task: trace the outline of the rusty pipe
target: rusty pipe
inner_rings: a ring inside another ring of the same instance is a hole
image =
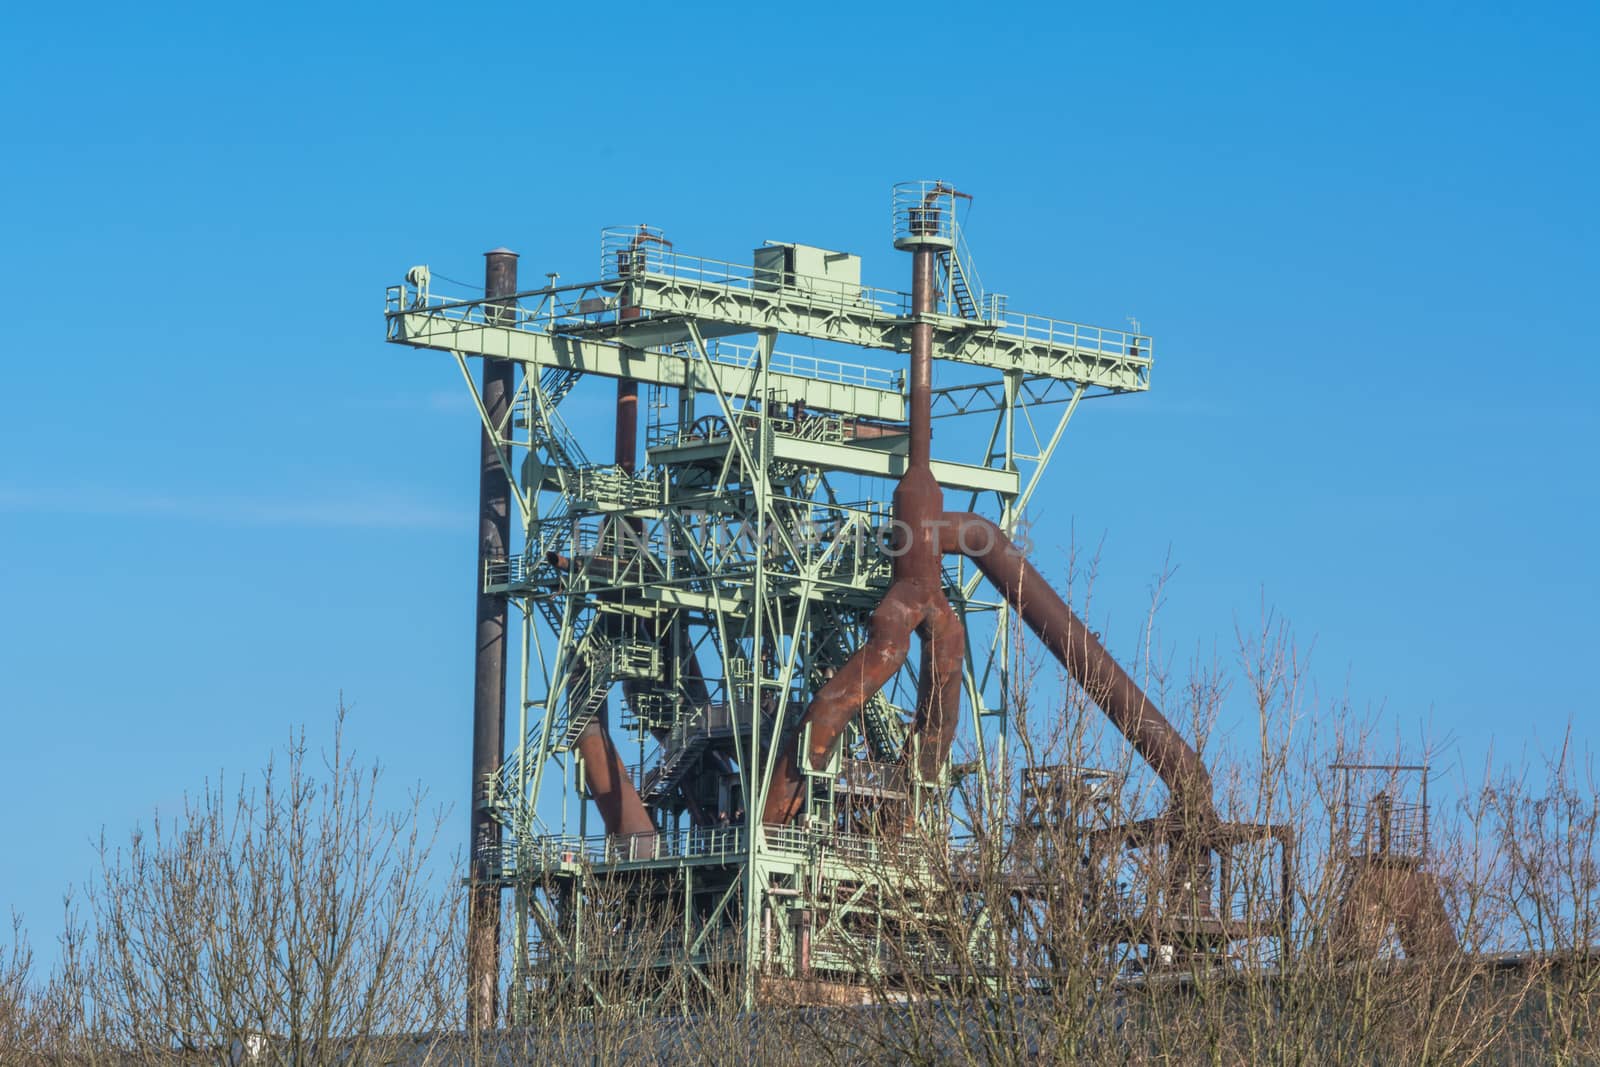
[[[638,427],[638,380],[622,376],[616,382],[616,417],[614,451],[614,462],[631,476],[636,468]],[[620,322],[634,321],[641,317],[642,311],[634,302],[630,293],[624,288],[618,316]],[[640,246],[647,236],[642,226],[630,247],[630,252]]]
[[[631,476],[637,468],[638,413],[639,384],[636,379],[618,378],[616,385],[616,417],[614,463]]]
[[[488,783],[504,761],[504,722],[506,695],[506,639],[508,619],[506,596],[483,590],[487,561],[508,556],[510,539],[510,485],[488,425],[480,428],[480,478],[471,784],[467,970],[467,1021],[473,1030],[493,1027],[497,1014],[499,966],[500,887],[497,881],[500,828],[489,801]],[[495,321],[513,311],[517,289],[517,254],[502,247],[485,253],[485,314]],[[510,360],[483,359],[481,398],[489,424],[499,427],[507,417],[515,383],[515,366]]]
[[[1023,620],[1169,788],[1173,812],[1210,825],[1217,821],[1210,776],[1199,756],[1090,630],[995,523],[974,513],[946,513],[941,545],[945,553],[967,556],[1021,616]]]
[[[578,738],[576,749],[584,767],[586,781],[609,836],[629,837],[655,834],[655,827],[601,718],[588,725]]]
[[[932,324],[924,317],[936,309],[937,291],[933,283],[935,254],[931,245],[914,248],[909,392],[910,436],[907,467],[896,486],[892,501],[894,548],[891,583],[870,621],[868,639],[817,692],[801,720],[802,729],[809,727],[808,761],[813,770],[822,769],[845,726],[871,696],[890,680],[905,661],[913,631],[922,639],[923,655],[915,717],[902,764],[915,758],[923,780],[936,781],[947,759],[959,719],[961,661],[964,654],[964,627],[943,593],[939,523],[944,513],[942,488],[931,470]],[[787,823],[805,806],[805,781],[796,763],[796,739],[789,739],[776,757],[762,820],[767,823]]]
[[[953,746],[959,720],[961,671],[965,653],[965,631],[958,614],[943,595],[942,590],[930,620],[918,631],[921,638],[921,659],[918,700],[902,763],[916,758],[922,779],[930,782],[937,781]]]
[[[931,247],[923,246],[915,249],[913,259],[912,311],[917,320],[911,327],[909,398],[910,433],[908,469],[928,466],[931,452],[932,324],[921,317],[936,311],[937,291],[933,281],[935,254]]]

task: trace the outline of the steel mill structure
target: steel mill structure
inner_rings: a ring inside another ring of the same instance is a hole
[[[1093,908],[1107,948],[1150,965],[1227,954],[1237,941],[1288,922],[1279,892],[1241,902],[1242,883],[1281,885],[1292,848],[1287,828],[1223,821],[1203,762],[1016,545],[1017,526],[1082,400],[1149,388],[1153,343],[1142,334],[1019,313],[980,282],[958,221],[968,196],[942,181],[914,181],[893,188],[890,235],[910,291],[864,286],[857,255],[770,241],[739,261],[691,256],[648,225],[603,231],[595,280],[520,289],[514,252],[488,252],[485,294],[443,296],[423,266],[388,291],[388,340],[453,355],[482,419],[482,500],[471,860],[471,1021],[484,1026],[498,1019],[502,894],[509,889],[510,1018],[531,1018],[541,991],[564,986],[603,1003],[617,974],[642,1002],[669,988],[666,974],[739,984],[750,1004],[781,996],[833,1003],[870,983],[891,987],[910,969],[934,983],[953,957],[1005,953],[1008,921],[974,902],[963,930],[916,923],[918,904],[959,885],[979,838],[1012,842],[999,854],[1013,858],[1047,831],[1065,830],[1086,849],[1155,859],[1112,901],[1065,900],[1003,859],[1010,908]],[[1165,807],[1133,822],[1104,801],[1121,778],[1075,765],[1012,769],[1018,632],[1031,632],[1167,786]],[[586,378],[607,378],[602,410],[615,420],[612,455],[587,455],[562,406]],[[645,910],[668,921],[667,939],[641,944],[627,924]],[[964,454],[934,454],[934,425],[941,427]],[[507,715],[508,639],[517,646]]]

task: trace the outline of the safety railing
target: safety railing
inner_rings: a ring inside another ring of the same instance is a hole
[[[1115,891],[1104,903],[1100,914],[1109,919],[1148,924],[1220,921],[1260,925],[1264,928],[1278,919],[1281,914],[1280,899],[1277,894],[1264,891],[1257,893],[1212,893],[1203,899],[1169,888],[1155,888],[1147,883],[1117,886]]]
[[[533,570],[533,561],[526,556],[521,554],[503,557],[491,557],[485,561],[484,583],[486,587],[501,586],[511,584],[519,584],[527,581]]]
[[[656,561],[676,555],[659,525],[640,531],[629,523],[588,515],[572,523],[560,544],[560,549],[574,559],[614,561],[623,565],[647,559]]]
[[[732,705],[725,701],[714,701],[702,705],[679,720],[672,729],[667,744],[668,748],[684,746],[697,739],[714,739],[726,736],[735,730],[739,722],[748,720],[748,704]]]
[[[386,311],[391,320],[404,313],[418,313],[464,326],[507,328],[542,333],[572,332],[618,323],[621,303],[616,294],[601,287],[601,283],[590,283],[568,290],[548,291],[491,302],[479,296],[447,296],[403,284],[387,287]],[[778,351],[772,354],[768,366],[774,372],[832,383],[893,391],[903,390],[905,372],[852,362]],[[714,364],[745,370],[759,366],[756,347],[712,339],[706,346],[706,354]],[[901,294],[872,289],[882,295],[889,315],[898,316]],[[686,360],[697,358],[691,346],[681,346],[664,352]]]
[[[602,232],[601,276],[610,281],[653,276],[706,287],[716,287],[758,294],[780,293],[786,298],[890,317],[901,317],[909,312],[910,298],[906,293],[813,276],[782,274],[753,265],[684,254],[668,246],[657,244],[635,245],[636,228],[609,228]]]
[[[947,270],[951,273],[947,281],[953,290],[955,285],[955,274],[959,273],[969,298],[976,307],[981,317],[992,319],[992,305],[962,231],[958,226],[956,232],[956,245],[950,255],[956,262]],[[955,298],[953,292],[949,296]]]
[[[1152,362],[1151,339],[1141,334],[1005,310],[997,317],[998,335],[1057,348],[1069,347],[1147,366]]]
[[[601,515],[563,516],[535,524],[537,550],[487,559],[483,575],[485,589],[555,583],[561,572],[545,553],[551,553],[583,565],[592,578],[596,566],[695,580],[712,576],[705,562],[753,561],[758,539],[751,526],[711,512],[686,512],[682,524],[654,524],[643,530]],[[889,550],[891,505],[882,501],[835,507],[818,505],[786,527],[769,526],[765,534],[766,564],[772,572],[811,573],[816,580],[858,583],[889,575],[894,560]]]
[[[631,474],[617,465],[598,464],[576,469],[568,483],[569,496],[574,500],[621,508],[645,508],[658,506],[664,501],[664,485],[654,471],[646,470],[640,475]]]
[[[675,859],[700,859],[713,862],[730,862],[742,859],[748,850],[746,833],[743,827],[696,827],[678,831],[610,836],[545,835],[528,841],[519,850],[523,868],[529,871],[569,870],[582,866],[615,866]]]
[[[841,773],[837,788],[841,791],[863,796],[883,797],[888,796],[907,796],[909,792],[909,778],[906,765],[898,762],[888,762],[857,759],[847,759],[842,761]]]
[[[814,940],[810,950],[810,960],[813,970],[843,972],[850,975],[903,975],[908,974],[973,976],[983,965],[980,960],[934,935],[909,934],[896,938],[881,937],[873,939],[855,937],[835,927]]]
[[[815,576],[824,579],[875,574],[893,565],[887,549],[891,503],[877,502],[836,507],[816,505],[785,523],[769,523],[761,534],[741,518],[688,508],[675,513],[676,521],[652,525],[643,531],[597,514],[554,520],[559,530],[539,530],[542,545],[573,560],[610,561],[632,566],[647,561],[653,569],[687,579],[712,577],[707,567],[753,562],[757,549],[764,546],[768,568],[797,574],[806,567],[820,567]],[[509,574],[522,579],[551,576],[540,558],[516,557],[491,562],[493,575]]]
[[[1244,843],[1215,856],[1207,868],[1184,868],[1169,854],[1149,854],[1135,859],[1107,857],[1080,872],[1099,912],[1110,918],[1139,923],[1185,923],[1218,921],[1267,924],[1282,918],[1282,901],[1279,881],[1264,845]],[[1190,880],[1202,869],[1206,872],[1199,883]]]
[[[897,391],[903,388],[905,372],[815,356],[774,351],[767,365],[772,371],[826,382]],[[717,341],[708,343],[707,354],[714,363],[752,371],[759,366],[759,356],[756,347]]]
[[[1075,764],[1044,764],[1022,770],[1019,782],[1022,825],[1031,829],[1056,829],[1070,826],[1080,832],[1122,821],[1129,815],[1122,807],[1126,774],[1111,769]]]
[[[386,314],[391,320],[405,313],[421,313],[470,326],[493,326],[549,333],[580,329],[614,321],[621,305],[614,288],[597,281],[535,291],[511,297],[489,299],[477,294],[444,293],[410,284],[390,285],[386,291]]]
[[[702,444],[730,439],[729,422],[720,416],[706,416],[688,424],[666,423],[650,427],[647,447],[677,447]],[[842,443],[845,439],[845,419],[837,415],[803,415],[798,418],[769,416],[767,421],[776,435],[826,443]],[[761,424],[761,416],[754,412],[737,414],[733,424],[748,432],[756,432]]]
[[[954,201],[959,194],[954,188],[939,180],[919,180],[897,183],[892,189],[892,233],[896,244],[926,240],[939,242],[948,247],[954,243],[956,231]]]
[[[913,836],[865,835],[824,828],[792,826],[768,826],[763,828],[765,844],[770,851],[793,856],[813,856],[819,860],[836,860],[869,868],[912,870],[934,866],[948,870],[955,858],[966,850],[971,843],[966,837],[958,836],[937,840]]]
[[[1424,804],[1392,801],[1385,796],[1362,804],[1352,804],[1344,813],[1343,835],[1346,846],[1352,856],[1387,856],[1418,859],[1424,858],[1428,850],[1428,808]]]
[[[624,920],[620,928],[605,930],[605,936],[592,938],[578,950],[541,941],[530,944],[527,950],[528,970],[533,973],[566,973],[585,968],[623,968],[631,971],[641,968],[660,968],[686,964],[736,963],[742,960],[745,942],[741,932],[731,927],[685,938],[682,926],[658,927],[648,923],[642,930],[632,930]]]
[[[388,287],[386,307],[392,322],[402,313],[417,312],[463,325],[505,328],[554,333],[616,323],[620,306],[615,293],[606,291],[604,282],[498,300],[448,298],[403,284]],[[1056,348],[1070,348],[1144,366],[1152,364],[1153,340],[1145,334],[1012,311],[1001,300],[984,301],[986,324],[1001,338]],[[735,288],[751,289],[755,267],[689,256],[648,245],[639,254],[648,273]],[[903,389],[903,372],[817,357],[776,353],[769,365],[775,371],[819,380],[894,390]],[[893,291],[863,288],[859,301],[821,289],[797,292],[797,299],[859,309],[865,307],[892,319],[910,315],[909,295]],[[756,367],[754,347],[713,342],[706,353],[717,364],[746,369]],[[691,350],[669,352],[683,359],[695,358]],[[827,279],[817,279],[819,285],[839,285]]]

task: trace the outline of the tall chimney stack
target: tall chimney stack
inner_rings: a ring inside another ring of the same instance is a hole
[[[486,427],[480,430],[480,482],[472,768],[468,930],[467,1021],[471,1029],[492,1029],[498,1016],[500,898],[499,873],[500,827],[489,806],[488,780],[504,762],[504,725],[506,690],[507,599],[502,595],[483,591],[487,561],[508,556],[510,487],[493,438]],[[489,322],[514,315],[518,255],[503,247],[486,253],[485,295],[492,303],[484,309]],[[514,388],[514,364],[506,359],[483,358],[482,401],[492,426],[505,428]]]

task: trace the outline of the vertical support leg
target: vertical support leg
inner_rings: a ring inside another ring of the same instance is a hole
[[[467,966],[467,1022],[471,1029],[493,1028],[497,1017],[500,968],[500,828],[489,805],[487,781],[504,763],[504,725],[506,694],[506,639],[508,615],[506,596],[484,592],[483,583],[488,560],[508,555],[510,486],[496,435],[506,423],[514,388],[514,363],[485,357],[481,395],[487,425],[481,427],[479,525],[473,731]],[[486,297],[506,302],[485,309],[490,316],[513,315],[511,298],[516,292],[517,255],[503,248],[486,253]]]

